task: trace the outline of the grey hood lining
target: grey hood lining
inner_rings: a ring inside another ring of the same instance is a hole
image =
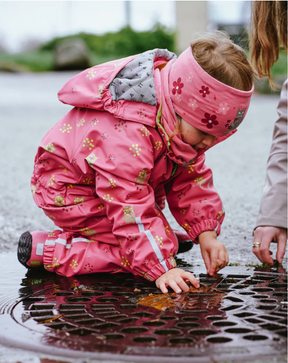
[[[147,51],[137,56],[118,73],[110,84],[109,89],[113,100],[115,101],[124,100],[137,102],[141,102],[155,106],[157,105],[155,81],[153,72],[154,64],[154,60],[157,58],[162,58],[168,61],[178,57],[174,54],[166,49],[155,49],[153,50]]]

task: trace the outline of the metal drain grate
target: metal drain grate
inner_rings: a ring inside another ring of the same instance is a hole
[[[25,346],[30,338],[30,350],[41,341],[41,345],[60,354],[63,349],[71,355],[82,356],[84,352],[116,354],[123,356],[186,356],[193,357],[217,355],[228,357],[236,354],[254,356],[265,354],[286,354],[287,322],[287,279],[285,274],[273,273],[255,272],[251,274],[223,274],[216,278],[212,278],[205,274],[200,274],[199,279],[202,284],[202,290],[183,294],[171,294],[163,296],[157,288],[144,280],[125,275],[94,275],[71,278],[49,277],[47,281],[37,285],[29,285],[21,290],[21,300],[11,303],[6,311],[2,309],[2,318],[5,313],[16,321],[11,332],[13,339],[6,334],[6,342],[10,340],[16,344],[19,338]],[[9,333],[9,320],[6,319],[5,330]],[[0,332],[0,344],[3,339]],[[142,305],[144,300],[148,306]],[[32,336],[35,341],[31,342]]]

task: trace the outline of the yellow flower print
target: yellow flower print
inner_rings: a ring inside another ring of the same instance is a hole
[[[77,261],[73,259],[71,265],[70,263],[70,267],[74,270],[77,268],[78,264],[78,262]]]
[[[122,260],[121,265],[123,265],[123,267],[126,267],[127,265],[130,266],[129,261],[127,260],[128,259],[123,256],[121,256]]]
[[[67,172],[67,168],[62,165],[59,165],[59,168],[64,170],[63,171],[63,172]]]
[[[187,223],[180,225],[188,232],[190,232],[191,228]]]
[[[100,120],[98,120],[95,118],[93,118],[90,123],[92,126],[96,126],[99,121]]]
[[[34,197],[34,195],[36,191],[36,186],[35,186],[31,184],[31,187],[30,185],[32,194]]]
[[[108,195],[104,195],[103,198],[105,201],[106,199],[110,202],[114,199],[111,195],[110,197],[110,194],[106,194]]]
[[[94,149],[93,139],[89,140],[91,139],[87,138],[83,140],[83,146],[84,148],[89,147],[89,149],[90,151],[93,147]]]
[[[93,165],[95,161],[99,159],[99,157],[98,157],[93,153],[91,153],[87,158],[86,156],[86,160],[91,167]]]
[[[52,215],[49,215],[50,220],[51,219],[54,219],[55,221],[56,217]],[[52,234],[52,233],[48,235],[48,236],[52,235],[51,236],[56,234]]]
[[[144,184],[144,183],[146,179],[148,170],[146,169],[144,169],[139,172],[139,176],[135,179],[138,184]]]
[[[59,267],[60,265],[60,264],[57,258],[55,257],[54,256],[52,267],[54,268],[55,267]]]
[[[92,180],[90,178],[86,178],[83,180],[83,184],[88,184],[86,185],[92,184]]]
[[[61,207],[61,206],[65,206],[65,202],[63,197],[59,196],[56,196],[55,199],[55,205]]]
[[[126,206],[128,207],[124,207],[123,210],[125,223],[129,224],[130,223],[134,223],[136,222],[135,217],[136,219],[135,213],[133,207],[134,206]]]
[[[102,93],[104,88],[101,84],[98,88],[98,96],[100,100],[102,97]]]
[[[109,182],[111,188],[115,188],[116,186],[116,181],[111,178],[110,177]]]
[[[90,229],[86,227],[79,230],[84,233],[88,236],[92,236],[96,234],[97,234],[95,230],[94,229]]]
[[[223,211],[219,211],[217,215],[216,214],[216,219],[219,221],[223,215]]]
[[[62,127],[63,128],[58,129],[63,133],[66,133],[64,132],[70,133],[71,129],[72,131],[72,126],[69,124],[64,123]]]
[[[104,205],[102,203],[99,207],[98,205],[98,209],[100,210],[104,208]]]
[[[94,69],[90,69],[87,74],[86,77],[87,78],[90,80],[94,78],[96,73],[98,72]]]
[[[188,172],[189,174],[194,171],[194,164],[190,164],[189,166],[188,164],[188,170],[189,168]]]
[[[76,205],[77,204],[84,203],[84,197],[78,198],[78,197],[74,199],[74,204]]]
[[[166,233],[170,235],[171,233],[169,227],[170,226],[165,226],[165,229]]]
[[[206,179],[202,178],[204,177],[200,177],[193,180],[195,181],[193,182],[197,183],[192,186],[194,187],[196,186],[203,187],[204,183],[205,185]]]
[[[163,240],[162,242],[163,238],[163,237],[156,236],[155,239],[157,243],[157,245],[158,243],[161,249],[163,246]]]
[[[122,65],[123,63],[124,62],[120,62],[118,63],[114,63],[114,66],[115,68]]]
[[[161,149],[162,147],[162,142],[160,141],[156,141],[154,148],[157,150]]]
[[[77,127],[83,126],[85,122],[85,120],[83,117],[79,122],[78,124],[77,122]]]
[[[55,236],[55,232],[52,232],[48,234],[48,237],[54,237]],[[50,217],[51,219],[51,216]]]
[[[142,136],[147,136],[151,133],[150,132],[143,124],[143,126],[140,130],[142,131]]]
[[[67,187],[67,188],[72,189],[73,189],[73,185],[71,184],[70,183]]]
[[[56,147],[52,144],[54,143],[50,143],[46,146],[43,146],[44,149],[49,152],[52,153],[56,150]]]
[[[179,209],[179,212],[184,215],[186,214],[186,209]]]
[[[54,184],[55,179],[55,175],[53,173],[50,178],[50,180],[48,184],[50,186]]]
[[[138,144],[133,144],[131,145],[133,146],[128,149],[133,153],[133,157],[139,156],[140,154],[141,148],[138,147]]]
[[[133,207],[134,206],[130,206],[128,207],[124,207],[123,210],[124,215],[130,215],[134,212]]]

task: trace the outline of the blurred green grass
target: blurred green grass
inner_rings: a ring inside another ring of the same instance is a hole
[[[129,27],[125,27],[115,33],[106,33],[102,35],[98,35],[86,33],[80,33],[64,37],[55,38],[40,46],[36,50],[23,52],[16,54],[0,53],[0,70],[13,71],[18,71],[45,72],[55,70],[54,60],[56,47],[64,41],[76,39],[80,39],[85,42],[89,54],[90,62],[90,66],[92,66],[112,60],[121,58],[156,48],[166,48],[173,52],[175,49],[175,33],[157,22],[149,31],[138,32]]]
[[[0,52],[0,71],[15,72],[47,72],[55,70],[55,66],[54,62],[55,56],[55,50],[58,44],[65,40],[77,38],[81,38],[86,43],[90,57],[90,66],[100,64],[108,61],[143,52],[150,49],[157,48],[165,48],[175,52],[175,32],[172,32],[160,24],[155,24],[151,30],[143,32],[137,32],[129,27],[125,27],[116,33],[107,33],[102,35],[98,35],[83,33],[72,35],[67,37],[55,38],[36,49],[15,54]],[[271,74],[274,81],[280,86],[287,77],[287,53],[282,49],[280,53],[278,61],[272,67]],[[270,86],[267,78],[255,80],[255,90],[261,93],[269,93],[273,92]],[[280,92],[280,87],[275,91]]]

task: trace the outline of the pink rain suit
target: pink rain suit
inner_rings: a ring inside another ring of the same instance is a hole
[[[60,101],[75,106],[44,136],[35,158],[35,166],[31,182],[31,188],[35,202],[59,228],[48,234],[44,247],[43,263],[46,269],[65,276],[101,272],[129,272],[152,281],[176,265],[174,258],[178,248],[177,239],[162,212],[166,199],[172,213],[177,221],[187,232],[193,241],[197,242],[197,236],[203,231],[214,230],[219,234],[224,215],[221,201],[213,185],[211,171],[205,164],[205,156],[203,149],[198,152],[183,142],[179,134],[169,140],[167,133],[171,127],[169,115],[171,109],[165,103],[169,90],[165,89],[167,81],[163,80],[161,66],[174,61],[176,56],[166,50],[156,50],[96,66],[82,72],[67,82],[58,94]]]

